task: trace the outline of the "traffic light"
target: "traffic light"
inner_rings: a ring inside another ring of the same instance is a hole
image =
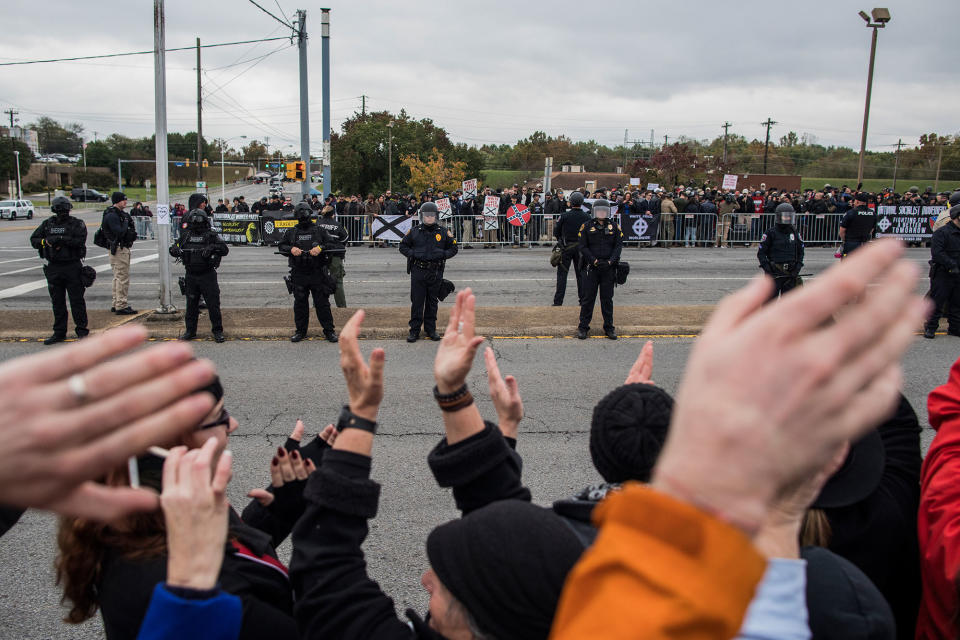
[[[295,162],[295,175],[294,179],[298,181],[305,181],[305,163],[301,161]]]
[[[209,165],[207,158],[202,161],[202,167],[206,168],[210,166]]]
[[[295,172],[296,170],[295,163],[286,163],[285,168],[285,172],[286,178],[293,180],[295,177]]]
[[[189,158],[186,158],[185,161],[185,166],[188,167],[190,166],[190,162]]]

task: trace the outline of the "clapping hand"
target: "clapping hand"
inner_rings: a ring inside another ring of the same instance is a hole
[[[524,418],[524,409],[517,382],[514,376],[508,375],[505,379],[501,376],[494,352],[492,348],[488,347],[485,350],[485,358],[490,396],[498,416],[499,427],[503,436],[516,439],[519,422]]]
[[[295,481],[304,481],[316,468],[312,460],[304,459],[296,449],[289,452],[284,447],[278,447],[276,454],[272,459],[270,468],[271,482],[271,487],[275,490]],[[260,488],[249,491],[247,496],[256,499],[263,507],[269,507],[274,501],[276,497],[275,493]],[[297,420],[294,431],[290,434],[290,439],[297,442],[301,441],[305,429],[304,424],[301,420]]]
[[[651,378],[653,367],[653,342],[648,340],[644,345],[637,359],[629,372],[624,384],[633,384],[637,383],[653,385],[654,384]]]
[[[483,336],[475,336],[475,309],[476,299],[471,289],[468,288],[458,293],[454,307],[451,311],[449,322],[435,358],[434,373],[438,391],[442,394],[449,394],[462,387],[471,368],[478,349],[484,340]]]
[[[340,335],[341,366],[348,390],[350,411],[356,415],[367,420],[376,421],[378,412],[384,393],[383,381],[385,361],[385,351],[379,347],[371,352],[369,366],[364,360],[359,347],[359,330],[365,315],[364,310],[358,310],[345,325]]]

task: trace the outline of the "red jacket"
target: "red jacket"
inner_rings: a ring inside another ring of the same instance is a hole
[[[921,480],[921,498],[918,523],[923,591],[916,633],[918,639],[937,639],[958,637],[953,622],[957,606],[955,579],[960,568],[960,359],[952,366],[948,382],[932,391],[928,398],[929,423],[937,432],[923,464]]]

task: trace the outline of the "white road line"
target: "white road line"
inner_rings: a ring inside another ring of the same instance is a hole
[[[6,289],[0,290],[0,300],[10,298],[16,297],[47,286],[46,278],[30,282]],[[150,255],[137,258],[131,260],[131,265],[152,260],[157,258],[158,254],[155,253]],[[102,272],[110,269],[109,263],[94,267],[97,272]]]
[[[34,260],[39,258],[35,255],[26,257],[6,260],[0,260],[0,264],[3,264],[15,262],[19,262],[29,260]]]
[[[21,269],[3,273],[0,273],[0,277],[5,276],[12,275],[42,268],[43,264],[38,264],[33,266]],[[105,253],[102,254],[85,258],[88,261],[107,257],[110,255]],[[12,262],[20,260],[29,260],[27,259],[39,260],[38,256],[31,256],[33,257],[6,261],[7,262]],[[4,262],[0,262],[1,265]]]

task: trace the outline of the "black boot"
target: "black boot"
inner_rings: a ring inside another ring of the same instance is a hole
[[[927,328],[924,329],[923,337],[927,339],[934,339],[935,337],[935,329]]]
[[[613,340],[617,340],[617,335],[614,329],[610,329],[605,331],[605,334],[608,339]]]
[[[581,329],[578,328],[577,331],[576,335],[577,339],[583,340],[587,339],[588,335],[588,334],[587,330]]]
[[[181,340],[188,341],[195,339],[197,335],[195,331],[185,331],[180,337]]]
[[[65,336],[56,334],[54,334],[44,340],[43,343],[45,345],[52,345],[61,342],[65,341]]]
[[[213,332],[213,337],[215,342],[217,343],[221,343],[225,342],[225,337],[223,333],[221,332]]]
[[[433,341],[440,341],[443,339],[435,332],[430,332],[426,334],[428,338]]]
[[[416,342],[419,338],[419,332],[414,330],[411,330],[406,340],[408,343],[412,343]]]
[[[338,336],[334,330],[324,330],[323,333],[324,336],[327,341],[333,343],[338,343]]]
[[[290,341],[294,343],[300,342],[300,341],[304,340],[306,336],[304,334],[297,332],[291,336]]]

